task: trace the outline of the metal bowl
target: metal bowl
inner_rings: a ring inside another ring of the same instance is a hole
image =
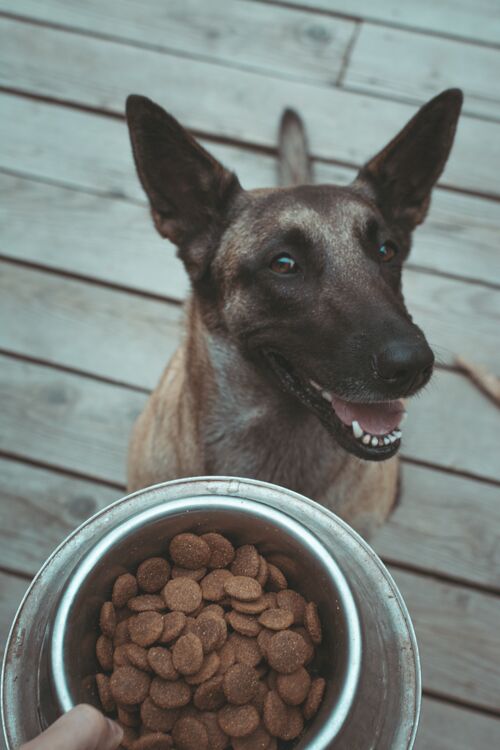
[[[109,598],[113,580],[149,556],[166,552],[170,538],[183,531],[202,533],[214,529],[226,534],[237,545],[250,542],[284,570],[291,586],[318,603],[325,636],[317,657],[317,666],[328,682],[322,707],[295,747],[299,750],[356,749],[403,750],[413,747],[420,707],[420,672],[416,640],[406,607],[390,575],[374,552],[352,529],[325,508],[304,497],[280,487],[252,480],[210,477],[180,480],[140,491],[118,501],[90,519],[65,540],[40,570],[18,611],[8,641],[2,673],[2,714],[8,750],[12,750],[36,735],[65,711],[82,701],[97,703],[93,675],[98,669],[95,659],[98,617],[101,604]]]

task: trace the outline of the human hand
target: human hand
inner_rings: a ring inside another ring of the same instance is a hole
[[[60,718],[44,732],[34,739],[24,745],[18,750],[115,750],[122,740],[123,732],[119,725],[103,716],[98,710],[89,705],[82,704],[76,707]]]

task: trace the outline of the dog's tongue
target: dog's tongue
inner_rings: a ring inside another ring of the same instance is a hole
[[[391,432],[399,426],[401,420],[405,410],[402,401],[392,401],[380,403],[356,403],[348,402],[334,396],[332,400],[332,406],[335,412],[344,424],[349,425],[356,420],[364,431],[374,435],[384,435]]]

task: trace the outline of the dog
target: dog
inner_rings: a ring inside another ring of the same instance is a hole
[[[425,104],[391,142],[363,166],[350,186],[308,185],[244,191],[235,175],[211,156],[174,118],[149,99],[133,94],[127,99],[126,114],[138,176],[149,199],[153,221],[158,233],[174,243],[190,278],[192,293],[187,303],[185,336],[132,430],[128,462],[129,491],[172,479],[200,475],[227,475],[258,479],[287,487],[322,503],[368,539],[394,508],[398,491],[398,451],[402,437],[403,402],[429,383],[435,358],[426,338],[407,311],[401,289],[402,266],[409,254],[413,229],[426,217],[432,189],[442,172],[452,147],[463,98],[461,90],[449,89]]]

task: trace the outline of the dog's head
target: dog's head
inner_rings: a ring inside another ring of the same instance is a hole
[[[244,191],[236,178],[198,144],[168,113],[146,98],[132,95],[127,102],[127,116],[138,174],[151,203],[153,220],[159,233],[176,243],[203,309],[207,325],[229,337],[264,374],[304,406],[313,411],[341,446],[363,459],[377,460],[388,458],[398,450],[401,434],[399,427],[404,411],[400,399],[414,394],[428,382],[433,368],[434,356],[421,330],[412,322],[401,293],[401,267],[410,250],[412,230],[426,217],[433,185],[440,176],[451,149],[462,100],[461,91],[448,90],[426,104],[405,127],[380,153],[368,162],[348,188],[325,185]]]

